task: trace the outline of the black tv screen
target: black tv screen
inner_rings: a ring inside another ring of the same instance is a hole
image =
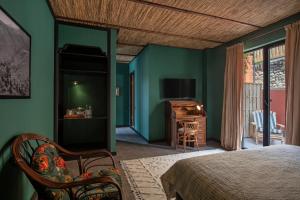
[[[164,79],[163,82],[164,98],[195,98],[196,88],[196,80],[194,79]]]

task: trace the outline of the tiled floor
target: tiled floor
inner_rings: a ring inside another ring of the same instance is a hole
[[[134,131],[132,128],[128,127],[122,127],[120,128],[116,128],[116,137],[117,141],[127,142],[139,144],[148,144],[148,142]]]
[[[121,142],[126,142],[138,144],[149,144],[142,136],[138,135],[134,130],[129,127],[126,127],[122,128],[117,128],[117,132],[116,130],[117,136],[117,140]],[[244,143],[244,147],[247,149],[253,149],[258,148],[263,146],[261,140],[257,145],[254,138],[246,137]],[[166,147],[166,144],[154,143],[156,144],[151,143],[151,145],[153,145],[157,146],[161,148]],[[271,141],[271,145],[276,145],[281,144],[281,142],[276,140],[272,140],[274,141]]]
[[[263,146],[262,141],[260,141],[257,145],[254,138],[245,138],[244,143],[244,147],[247,149],[253,149],[258,148]],[[281,142],[277,140],[273,140],[272,142],[271,140],[271,145],[276,145],[281,144]]]

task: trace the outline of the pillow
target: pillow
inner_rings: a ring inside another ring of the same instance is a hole
[[[56,146],[50,145],[52,144],[45,143],[36,148],[32,156],[32,161],[31,166],[33,169],[44,177],[55,182],[65,183],[70,182],[74,181],[73,180],[72,176],[66,166],[64,159],[60,157],[55,147]],[[64,200],[69,199],[68,196],[67,192],[65,190],[45,188],[45,193],[48,199],[60,200]]]

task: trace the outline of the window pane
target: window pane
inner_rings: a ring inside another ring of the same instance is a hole
[[[285,89],[285,45],[280,45],[269,49],[269,66],[270,82],[269,80],[270,86],[270,125],[270,144],[272,145],[277,144],[281,144],[283,141],[285,121],[285,96],[286,98]]]
[[[243,104],[244,134],[244,147],[249,148],[254,148],[257,146],[256,143],[261,144],[261,140],[256,140],[256,135],[258,132],[262,135],[262,132],[259,132],[262,127],[262,123],[255,124],[254,112],[261,112],[263,108],[262,102],[263,98],[263,49],[259,49],[254,51],[249,52],[244,55],[244,89]]]

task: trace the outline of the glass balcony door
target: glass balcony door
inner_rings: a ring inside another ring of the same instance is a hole
[[[284,42],[273,44],[261,48],[246,52],[244,55],[244,94],[243,105],[244,123],[242,147],[247,148],[255,148],[261,146],[267,146],[271,144],[279,144],[283,143],[284,139],[285,113],[285,73]]]

